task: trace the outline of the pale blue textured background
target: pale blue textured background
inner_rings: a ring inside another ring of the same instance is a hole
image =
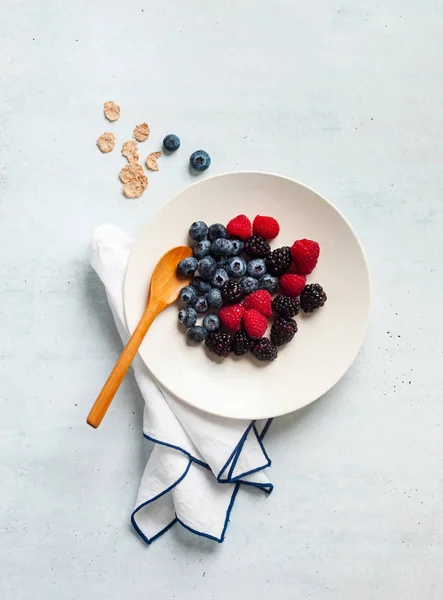
[[[144,599],[309,598],[316,600],[418,600],[442,597],[443,508],[442,292],[443,158],[443,4],[437,0],[392,0],[386,3],[283,0],[207,2],[192,0],[145,1],[3,0],[0,5],[0,586],[2,600]],[[110,221],[136,236],[148,218],[167,198],[194,180],[187,170],[187,155],[200,146],[210,151],[214,162],[208,175],[238,169],[268,170],[299,179],[328,196],[351,220],[366,247],[374,278],[374,316],[364,349],[346,378],[326,397],[301,412],[275,422],[266,444],[274,464],[269,474],[276,487],[271,497],[240,492],[224,546],[220,546],[175,527],[151,547],[145,547],[129,527],[129,516],[149,447],[141,438],[142,403],[132,378],[128,377],[103,426],[95,433],[83,423],[90,405],[121,349],[103,294],[87,263],[87,245],[94,226]],[[183,142],[179,153],[161,161],[161,171],[150,176],[150,188],[140,200],[124,199],[117,176],[123,162],[118,151],[103,157],[94,144],[101,132],[113,129],[121,143],[143,119],[150,123],[152,134],[142,152],[157,150],[165,132],[178,132]],[[102,117],[102,103],[110,98],[122,105],[122,118],[112,127]]]

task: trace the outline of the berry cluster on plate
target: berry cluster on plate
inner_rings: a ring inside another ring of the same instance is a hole
[[[320,253],[320,246],[316,241],[304,239],[296,240],[291,247],[285,246],[273,250],[269,242],[277,237],[281,227],[273,217],[257,215],[252,223],[246,215],[238,215],[225,226],[219,223],[208,226],[202,221],[193,222],[189,230],[189,235],[194,244],[193,256],[182,260],[177,266],[179,274],[192,278],[191,283],[180,291],[179,299],[183,307],[179,310],[178,319],[187,330],[188,341],[195,343],[204,342],[209,351],[221,357],[227,357],[231,352],[239,357],[250,352],[259,361],[272,361],[278,356],[278,348],[290,342],[299,329],[294,318],[301,311],[311,313],[323,306],[327,298],[322,286],[317,283],[306,283],[306,277],[315,269]],[[199,316],[204,316],[201,324],[197,324]],[[271,324],[269,337],[264,336]]]

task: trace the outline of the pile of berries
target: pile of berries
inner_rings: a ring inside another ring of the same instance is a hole
[[[194,244],[193,256],[180,261],[177,268],[180,275],[192,278],[190,285],[183,287],[179,296],[182,306],[177,317],[186,330],[189,342],[199,343],[204,341],[209,351],[224,358],[232,353],[238,356],[250,353],[260,361],[272,361],[277,357],[278,348],[290,342],[299,329],[294,318],[301,311],[311,313],[324,305],[327,299],[324,289],[317,283],[306,283],[306,277],[315,269],[320,253],[319,243],[306,239],[296,240],[291,247],[285,246],[272,250],[269,242],[278,236],[281,227],[274,218],[266,216],[256,216],[252,224],[246,215],[238,215],[225,226],[219,222],[208,227],[203,221],[194,222],[189,229],[189,235]],[[271,317],[270,337],[265,337]],[[196,324],[200,315],[205,315],[201,324]]]

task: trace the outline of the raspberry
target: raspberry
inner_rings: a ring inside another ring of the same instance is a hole
[[[277,317],[271,329],[271,339],[272,343],[276,346],[281,346],[290,342],[293,338],[298,329],[297,323],[294,320],[281,317]]]
[[[293,274],[283,274],[280,279],[280,289],[283,295],[294,297],[299,296],[305,287],[306,277]]]
[[[303,311],[308,313],[312,312],[325,304],[327,297],[321,285],[315,283],[306,285],[301,295],[300,301],[301,307]]]
[[[229,235],[233,237],[239,238],[245,241],[251,234],[252,228],[251,223],[247,216],[243,214],[241,214],[230,220],[227,226],[227,230]]]
[[[249,310],[254,309],[266,317],[270,317],[272,314],[272,308],[271,306],[272,298],[270,294],[267,290],[257,290],[245,298],[244,305],[245,309]]]
[[[266,331],[268,325],[267,320],[264,316],[255,309],[251,309],[246,311],[243,316],[243,324],[246,332],[250,337],[254,339],[262,337]]]
[[[222,285],[221,290],[223,300],[225,304],[234,304],[238,303],[242,301],[244,297],[244,292],[239,282],[233,280],[229,280]]]
[[[268,338],[262,337],[254,342],[251,351],[254,357],[260,361],[265,361],[269,362],[274,360],[277,358],[278,352],[277,348],[272,344]]]
[[[280,231],[280,227],[277,221],[273,217],[263,216],[257,215],[253,222],[253,233],[266,239],[271,240],[277,237]]]
[[[244,249],[245,252],[248,256],[260,258],[266,258],[271,253],[271,249],[269,243],[262,237],[253,235],[247,238]]]
[[[235,332],[239,330],[241,326],[241,322],[245,309],[241,304],[236,304],[222,307],[219,311],[219,317],[223,325],[228,329]]]
[[[302,275],[309,275],[314,269],[318,260],[320,252],[320,247],[318,243],[314,241],[306,239],[302,239],[294,242],[293,246],[291,248],[291,252],[297,274]]]
[[[299,313],[300,307],[300,302],[298,298],[292,298],[288,296],[278,295],[273,299],[272,303],[272,307],[275,313],[280,316],[287,318],[293,317]]]
[[[213,353],[219,356],[224,357],[228,356],[231,349],[232,335],[228,333],[224,332],[215,332],[213,333],[209,333],[206,338],[205,343],[208,349]]]
[[[249,352],[254,342],[246,333],[243,329],[234,334],[232,342],[232,350],[235,355],[240,356],[245,354]]]
[[[279,248],[271,252],[270,256],[266,260],[266,264],[268,272],[275,276],[279,276],[286,272],[291,265],[292,260],[291,253],[291,249],[287,246],[285,247]]]

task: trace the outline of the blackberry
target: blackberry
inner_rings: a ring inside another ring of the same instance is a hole
[[[210,332],[206,338],[205,343],[209,351],[219,356],[224,357],[228,356],[230,352],[231,348],[232,340],[232,335],[228,333],[224,332]]]
[[[264,258],[268,257],[271,253],[271,249],[269,243],[262,237],[253,235],[247,238],[245,242],[244,250],[246,254],[252,257]]]
[[[287,318],[293,317],[299,313],[300,309],[300,302],[298,298],[292,298],[288,296],[278,295],[273,299],[272,303],[272,307],[275,313],[280,316]]]
[[[225,304],[233,304],[238,303],[242,301],[244,297],[244,292],[239,282],[234,280],[229,280],[222,285],[221,290],[222,296]]]
[[[284,246],[286,247],[279,248],[271,252],[269,256],[266,260],[266,264],[268,272],[275,276],[279,276],[286,272],[289,268],[292,262],[291,250],[289,246]]]
[[[273,345],[269,339],[263,337],[254,341],[251,351],[252,354],[257,360],[269,362],[274,360],[277,358],[278,352],[277,348]]]
[[[240,356],[248,353],[251,349],[254,342],[246,333],[243,329],[234,334],[232,342],[232,350],[235,355]]]
[[[290,342],[293,338],[298,329],[297,323],[293,320],[278,316],[272,326],[271,331],[271,342],[276,346],[281,346]]]
[[[300,304],[303,311],[308,313],[312,312],[325,304],[327,297],[325,292],[320,284],[315,283],[306,285],[301,294],[300,299]]]

